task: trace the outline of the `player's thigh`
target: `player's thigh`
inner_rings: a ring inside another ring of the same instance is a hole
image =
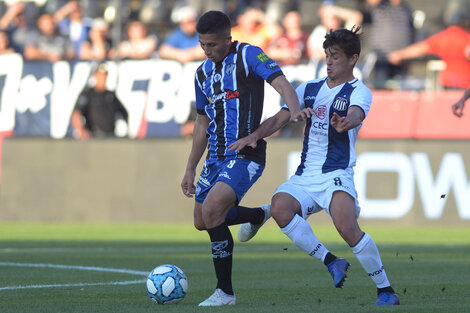
[[[233,188],[229,185],[222,181],[218,181],[211,189],[208,194],[202,205],[202,217],[207,228],[211,228],[220,225],[225,219],[227,213],[231,208],[237,204],[237,197],[235,192]]]
[[[355,245],[362,235],[362,232],[357,221],[356,210],[356,201],[349,193],[342,191],[335,191],[332,196],[329,211],[332,218],[334,224],[336,228],[345,241],[350,245]]]
[[[295,200],[294,201],[283,206],[289,211],[299,215],[303,218],[306,219],[312,214],[316,213],[322,210],[322,209],[315,200],[313,193],[311,189],[312,182],[307,178],[302,177],[294,175],[278,187],[275,192],[273,198],[280,194],[285,193]],[[284,201],[290,198],[283,196]],[[271,207],[271,212],[273,209]],[[290,215],[293,217],[293,214]],[[274,209],[276,210],[276,206]]]
[[[276,192],[272,199],[271,206],[270,211],[271,209],[271,214],[274,219],[281,228],[284,227],[291,221],[295,214],[302,216],[301,205],[297,199],[290,194],[286,192]]]

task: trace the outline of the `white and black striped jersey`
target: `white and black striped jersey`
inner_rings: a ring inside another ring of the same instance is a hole
[[[222,160],[238,158],[245,158],[265,165],[266,144],[265,140],[260,140],[256,148],[247,147],[238,153],[228,151],[228,146],[239,139],[250,134],[259,127],[262,115],[264,95],[264,81],[270,83],[277,77],[283,74],[279,66],[258,47],[235,41],[231,46],[229,54],[219,63],[215,63],[208,59],[203,62],[196,72],[195,79],[196,104],[198,114],[208,115],[210,122],[207,130],[208,144],[208,160]]]
[[[359,130],[363,123],[346,132],[339,133],[331,126],[330,121],[335,111],[340,116],[346,116],[349,106],[359,106],[363,111],[365,117],[368,114],[372,99],[372,94],[369,88],[356,78],[343,84],[330,88],[327,83],[327,78],[321,78],[302,83],[296,90],[301,108],[308,107],[312,108],[314,112],[313,116],[307,120],[301,157],[301,162],[295,175],[308,176],[331,172],[338,169],[345,169],[355,166],[356,158],[355,144]]]

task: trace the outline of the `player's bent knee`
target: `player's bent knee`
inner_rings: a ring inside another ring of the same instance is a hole
[[[201,231],[206,230],[206,227],[204,223],[199,221],[195,221],[194,223],[194,227],[198,230]]]
[[[273,205],[272,203],[271,208],[271,215],[278,225],[282,227],[288,224],[293,217],[296,214],[283,206],[279,205]]]

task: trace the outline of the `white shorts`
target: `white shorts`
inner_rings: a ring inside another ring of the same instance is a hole
[[[329,208],[334,191],[343,191],[348,193],[354,198],[356,207],[356,217],[359,216],[360,210],[353,178],[353,169],[347,169],[345,170],[338,170],[331,172],[314,176],[303,176],[293,175],[284,183],[279,186],[274,193],[274,195],[281,192],[291,194],[301,205],[302,216],[305,220],[312,214],[324,210],[330,215]]]

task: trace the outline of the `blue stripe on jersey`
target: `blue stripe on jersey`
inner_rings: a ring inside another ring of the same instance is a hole
[[[328,137],[328,149],[325,162],[322,167],[322,173],[327,173],[339,169],[345,169],[348,167],[350,160],[350,148],[349,131],[338,133],[334,127],[333,128],[329,122]],[[350,98],[352,93],[355,88],[349,83],[347,81],[340,91],[335,97],[329,111],[329,119],[330,121],[335,111],[340,116],[346,116],[350,103]],[[353,84],[356,80],[352,82]]]
[[[306,85],[304,93],[304,103],[306,108],[308,107],[313,108],[313,104],[315,103],[315,99],[319,91],[322,86],[326,81],[326,79],[315,83],[310,83]],[[305,162],[308,152],[308,146],[310,131],[312,124],[311,117],[307,121],[304,133],[303,148],[301,156],[301,162],[296,171],[295,175],[301,175],[305,167]],[[306,99],[307,94],[308,98]]]

